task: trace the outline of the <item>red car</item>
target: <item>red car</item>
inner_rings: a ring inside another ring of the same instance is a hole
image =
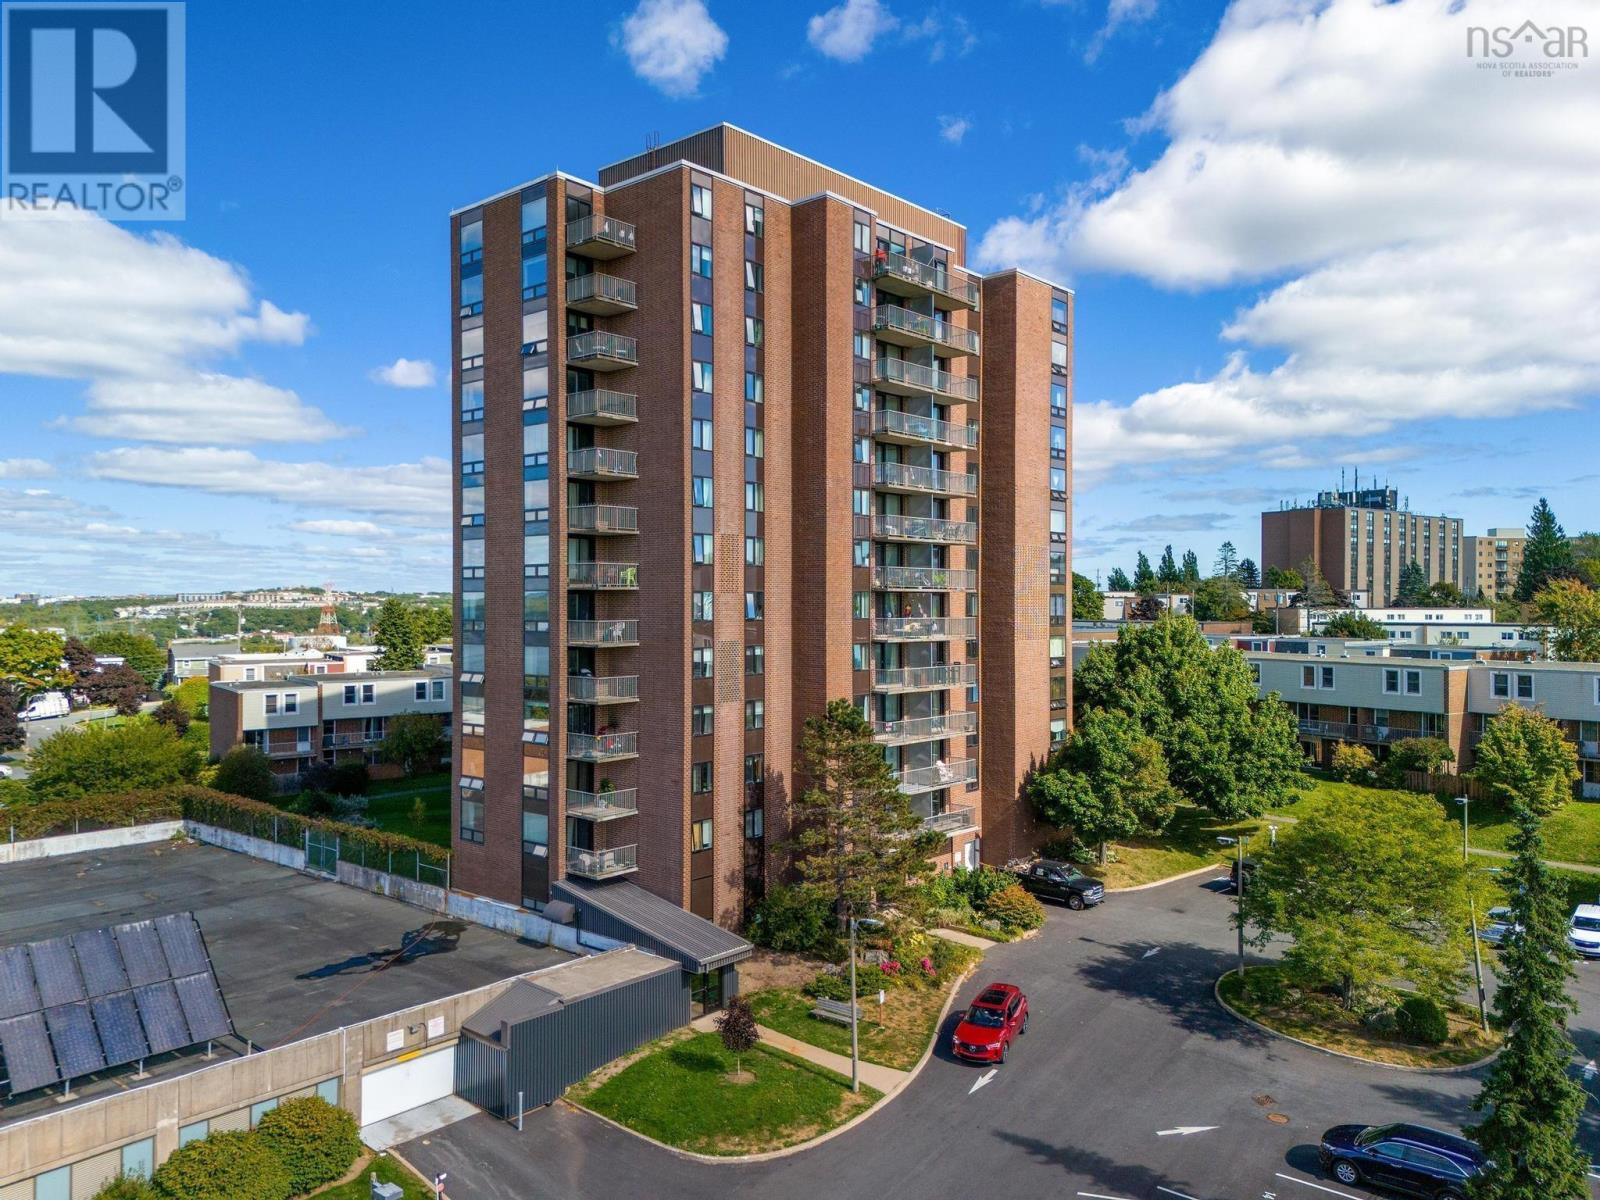
[[[1029,1017],[1028,1001],[1022,991],[1013,984],[995,983],[986,987],[969,1007],[954,1031],[951,1049],[956,1056],[970,1061],[1004,1063],[1009,1047],[1015,1038],[1026,1031]]]

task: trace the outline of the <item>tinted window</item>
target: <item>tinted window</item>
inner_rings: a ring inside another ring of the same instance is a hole
[[[1374,1153],[1382,1157],[1395,1160],[1401,1160],[1405,1158],[1406,1147],[1399,1143],[1393,1142],[1381,1142],[1372,1148]]]
[[[1415,1146],[1406,1147],[1406,1157],[1407,1161],[1441,1175],[1446,1175],[1457,1178],[1465,1178],[1464,1172],[1450,1159],[1434,1151]]]
[[[1001,1027],[1005,1021],[1000,1009],[981,1007],[974,1005],[968,1012],[966,1020],[971,1024],[982,1027],[995,1028]]]

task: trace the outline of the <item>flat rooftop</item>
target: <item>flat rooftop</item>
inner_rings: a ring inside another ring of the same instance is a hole
[[[568,961],[573,955],[225,850],[196,844],[159,843],[0,866],[0,947],[190,910],[199,924],[237,1034],[260,1047],[272,1047]],[[0,1124],[60,1108],[59,1091],[0,1100]],[[74,1082],[74,1097],[86,1099],[138,1085],[129,1066]],[[165,1078],[206,1065],[202,1047],[147,1062],[151,1079]]]

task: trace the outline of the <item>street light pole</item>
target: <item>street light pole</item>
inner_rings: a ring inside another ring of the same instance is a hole
[[[1468,883],[1468,892],[1477,997],[1481,1028],[1486,1034],[1489,1030],[1480,942],[1475,910],[1475,901],[1469,876]],[[1463,862],[1470,866],[1469,837],[1469,817],[1470,795],[1463,795],[1457,799],[1462,811],[1463,844]]]
[[[856,940],[857,920],[853,915],[849,920],[850,1025],[851,1045],[851,1089],[853,1093],[859,1093],[859,1068],[857,1014]]]
[[[1236,916],[1238,943],[1238,976],[1242,985],[1245,974],[1245,934],[1242,909],[1246,883],[1244,861],[1245,848],[1248,838],[1241,836],[1238,841],[1236,897]]]

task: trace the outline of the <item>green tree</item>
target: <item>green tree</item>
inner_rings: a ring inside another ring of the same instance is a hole
[[[180,737],[187,733],[192,719],[187,711],[174,699],[168,699],[158,706],[151,714],[153,720],[159,723],[171,726]]]
[[[374,638],[383,651],[374,662],[379,670],[416,670],[424,663],[424,644],[418,635],[416,620],[410,606],[396,596],[384,600],[374,621],[373,628]]]
[[[1148,558],[1143,551],[1137,552],[1136,565],[1133,580],[1133,590],[1140,592],[1153,591],[1157,585],[1157,579]]]
[[[1456,757],[1453,749],[1445,739],[1434,737],[1402,739],[1394,744],[1379,769],[1379,780],[1386,786],[1393,788],[1404,787],[1408,773],[1417,772],[1431,775],[1440,773],[1445,765],[1454,762]]]
[[[21,748],[25,744],[26,736],[19,718],[20,705],[16,686],[9,682],[0,682],[0,753]]]
[[[1301,987],[1336,990],[1347,1009],[1363,1008],[1395,980],[1407,980],[1423,995],[1444,1005],[1460,991],[1470,954],[1469,911],[1470,869],[1463,863],[1457,828],[1432,797],[1400,792],[1363,791],[1332,796],[1324,806],[1281,833],[1274,851],[1263,857],[1242,899],[1241,910],[1253,944],[1263,948],[1276,936],[1293,941],[1284,954],[1284,967]]]
[[[1363,613],[1352,611],[1338,612],[1322,626],[1322,635],[1333,638],[1368,639],[1383,640],[1387,638],[1387,632],[1381,624]]]
[[[361,1142],[355,1119],[349,1112],[314,1095],[285,1100],[262,1117],[257,1126],[257,1136],[276,1156],[288,1172],[295,1196],[307,1193],[344,1175],[361,1152]]]
[[[1042,818],[1058,828],[1070,829],[1079,841],[1099,846],[1100,862],[1107,862],[1107,843],[1143,832],[1155,833],[1164,828],[1175,810],[1178,797],[1170,782],[1162,746],[1125,712],[1095,708],[1085,713],[1046,769],[1035,774],[1029,786],[1032,802]]]
[[[294,1193],[288,1170],[256,1133],[241,1130],[218,1131],[175,1150],[154,1173],[154,1184],[165,1200],[287,1200]]]
[[[1541,712],[1507,703],[1489,722],[1477,749],[1472,774],[1506,810],[1514,814],[1524,808],[1540,819],[1558,810],[1571,799],[1573,786],[1579,777],[1575,746],[1563,736],[1560,726]]]
[[[262,751],[252,746],[236,745],[226,752],[219,761],[210,785],[216,790],[263,802],[270,800],[274,794],[274,778],[269,759]]]
[[[425,769],[431,769],[437,765],[443,747],[441,722],[438,717],[423,713],[405,713],[389,718],[386,724],[385,736],[377,751],[384,762],[400,765],[408,778]]]
[[[1236,579],[1241,565],[1237,549],[1230,539],[1223,542],[1219,548],[1213,568],[1213,576]]]
[[[1235,572],[1235,576],[1242,587],[1249,589],[1254,589],[1260,586],[1260,573],[1254,560],[1249,558],[1241,559]]]
[[[1340,597],[1328,582],[1313,559],[1309,557],[1303,561],[1297,574],[1306,582],[1297,601],[1301,606],[1317,608],[1334,607],[1340,603]]]
[[[1107,575],[1106,582],[1106,591],[1130,591],[1134,590],[1133,584],[1124,570],[1120,567],[1113,567]]]
[[[1446,580],[1439,580],[1428,585],[1422,596],[1422,602],[1426,605],[1444,607],[1465,607],[1468,603],[1468,599],[1458,586]]]
[[[1347,783],[1368,783],[1372,778],[1376,764],[1373,753],[1365,746],[1359,743],[1341,743],[1332,751],[1331,768],[1336,777]]]
[[[1239,621],[1250,617],[1250,607],[1237,580],[1229,576],[1219,575],[1203,581],[1195,588],[1192,600],[1192,613],[1197,621]]]
[[[94,636],[88,643],[89,648],[96,656],[122,656],[128,666],[142,677],[147,688],[156,687],[166,669],[166,656],[153,638],[145,634],[112,631]]]
[[[417,606],[415,613],[417,636],[424,645],[451,641],[453,637],[453,619],[451,607],[432,604]]]
[[[103,793],[162,788],[195,781],[201,764],[195,749],[181,741],[171,727],[146,718],[133,718],[118,726],[96,721],[60,731],[44,741],[34,750],[29,763],[29,789],[35,800],[62,800]]]
[[[1211,648],[1192,617],[1163,614],[1151,623],[1124,626],[1115,643],[1097,645],[1088,653],[1075,677],[1075,693],[1082,713],[1099,706],[1128,714],[1162,746],[1173,784],[1184,797],[1227,820],[1254,815],[1292,800],[1302,761],[1294,715],[1275,693],[1261,700],[1244,655],[1229,647]]]
[[[56,634],[32,629],[18,623],[0,630],[0,682],[9,682],[15,687],[23,704],[44,692],[70,687],[73,681],[72,674],[63,667],[64,640]]]
[[[1184,552],[1180,569],[1181,584],[1190,590],[1200,582],[1201,578],[1197,556],[1194,551],[1191,549]]]
[[[1524,605],[1512,596],[1507,595],[1497,598],[1493,603],[1495,623],[1518,623],[1524,619]]]
[[[1556,660],[1574,662],[1600,662],[1600,595],[1576,580],[1556,579],[1535,595],[1532,601],[1534,622],[1547,628],[1549,632],[1549,652]]]
[[[808,786],[799,794],[792,808],[793,835],[789,845],[795,857],[795,868],[803,883],[828,898],[839,929],[843,931],[851,914],[869,911],[874,905],[892,903],[929,870],[929,857],[944,839],[923,830],[861,711],[847,699],[830,700],[824,713],[805,720],[799,756]]]
[[[1517,600],[1527,602],[1554,580],[1575,577],[1576,567],[1573,550],[1546,499],[1541,497],[1531,515],[1523,552],[1523,558],[1514,594]]]
[[[1403,565],[1398,573],[1396,591],[1391,602],[1397,606],[1418,606],[1426,604],[1428,584],[1425,571],[1419,563],[1414,560]]]
[[[1093,581],[1081,574],[1074,572],[1072,576],[1072,614],[1075,619],[1095,621],[1102,620],[1104,613],[1104,596],[1095,586]]]
[[[1506,881],[1513,928],[1521,930],[1500,948],[1494,1008],[1497,1025],[1506,1031],[1506,1043],[1472,1105],[1485,1118],[1468,1131],[1495,1164],[1473,1187],[1473,1200],[1586,1200],[1588,1157],[1575,1143],[1586,1094],[1569,1072],[1575,1049],[1565,1027],[1578,1008],[1569,995],[1573,953],[1566,940],[1564,893],[1545,865],[1539,809],[1518,803],[1512,810],[1517,829],[1509,844],[1514,856]],[[1540,798],[1560,791],[1566,777],[1557,769],[1548,780],[1525,789]]]
[[[1156,581],[1166,589],[1172,590],[1181,582],[1183,577],[1182,572],[1175,558],[1172,545],[1167,544],[1156,569]]]
[[[194,719],[208,719],[209,694],[210,680],[204,677],[196,677],[182,681],[172,692],[173,699]]]
[[[1266,569],[1265,580],[1265,585],[1270,588],[1299,591],[1305,588],[1305,577],[1299,572],[1292,569],[1270,566]]]

